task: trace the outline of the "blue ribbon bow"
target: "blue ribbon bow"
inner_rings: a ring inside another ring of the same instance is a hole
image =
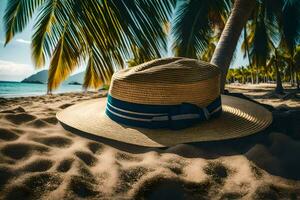
[[[172,107],[168,113],[168,115],[156,116],[152,118],[152,122],[154,123],[166,117],[169,119],[164,123],[167,123],[167,127],[175,130],[180,129],[186,128],[191,126],[202,121],[208,120],[210,118],[210,114],[207,110],[206,108],[201,108],[196,105],[188,103],[182,103],[182,104]]]

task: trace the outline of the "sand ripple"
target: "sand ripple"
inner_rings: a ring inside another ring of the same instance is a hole
[[[63,94],[51,96],[18,98],[1,102],[0,113],[0,199],[146,199],[295,199],[300,198],[300,139],[299,116],[299,111],[274,110],[276,123],[266,131],[254,137],[237,141],[193,144],[180,144],[169,148],[159,149],[139,148],[112,142],[94,141],[72,134],[62,128],[55,118],[56,112],[75,103],[86,99],[99,98],[99,94],[90,93],[85,95],[81,94]]]

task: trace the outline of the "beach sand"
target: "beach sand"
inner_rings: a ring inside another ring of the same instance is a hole
[[[243,92],[246,96],[238,94],[231,94],[245,98],[249,97],[265,104],[273,112],[274,122],[269,128],[258,134],[245,138],[227,141],[191,144],[181,144],[164,149],[138,147],[107,140],[95,141],[73,134],[63,129],[55,117],[56,112],[69,106],[88,99],[101,98],[106,92],[84,94],[74,93],[7,99],[0,99],[0,199],[138,199],[300,199],[300,128],[299,124],[300,114],[300,102],[296,99],[281,100],[276,98],[266,99],[268,93],[274,88],[264,85],[254,87],[246,86],[227,86],[230,92]]]

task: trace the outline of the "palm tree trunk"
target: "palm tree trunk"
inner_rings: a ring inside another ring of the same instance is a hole
[[[245,25],[244,28],[244,37],[245,45],[245,49],[248,59],[249,65],[251,76],[251,82],[253,85],[254,81],[254,78],[252,66],[250,55],[248,42],[247,39],[247,25]]]
[[[290,83],[293,88],[294,84],[294,80],[293,73],[294,75],[293,70],[293,66],[291,61],[289,61],[290,75]]]
[[[212,57],[211,62],[219,67],[220,67],[222,73],[221,80],[221,85],[220,87],[222,93],[224,90],[226,79],[226,75],[230,64],[240,36],[241,32],[243,28],[246,24],[250,15],[256,4],[256,0],[235,0],[233,8],[229,18],[226,23],[225,27],[222,33],[219,41]]]
[[[277,57],[275,58],[275,62],[276,78],[276,84],[275,93],[280,94],[284,93],[283,92],[283,89],[281,77],[277,61]],[[276,52],[275,55],[276,57]]]
[[[296,74],[296,78],[297,86],[297,90],[299,90],[300,88],[300,82],[297,71]]]
[[[259,84],[259,69],[257,65],[256,68],[256,84]]]

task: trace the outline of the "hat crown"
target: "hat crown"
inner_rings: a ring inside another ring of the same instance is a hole
[[[121,70],[113,75],[112,81],[109,93],[113,97],[125,101],[134,103],[156,105],[173,105],[180,104],[183,102],[192,103],[201,106],[206,106],[214,100],[220,95],[220,69],[216,66],[209,63],[193,59],[185,58],[176,57],[170,58],[158,59],[144,63],[135,67]]]
[[[151,84],[156,83],[163,83],[167,84],[178,83],[180,84],[189,83],[205,80],[216,76],[220,74],[220,69],[217,67],[209,63],[193,59],[176,57],[170,58],[158,59],[148,62],[142,64],[135,67],[119,71],[114,76],[115,79],[121,79],[124,81],[140,83],[147,83]]]

